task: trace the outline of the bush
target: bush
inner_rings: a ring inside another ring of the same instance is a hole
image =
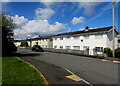
[[[23,47],[29,47],[28,42],[24,41],[22,41],[20,46]]]
[[[109,48],[104,48],[104,52],[108,57],[112,57],[112,50]]]
[[[115,58],[120,58],[120,48],[117,48],[115,51]]]

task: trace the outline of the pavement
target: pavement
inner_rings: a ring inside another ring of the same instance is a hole
[[[86,85],[94,86],[98,85],[102,86],[106,84],[108,85],[115,86],[119,86],[118,83],[119,83],[119,79],[118,75],[119,75],[118,71],[119,63],[113,62],[114,60],[109,61],[105,59],[98,59],[81,56],[77,56],[71,55],[62,54],[47,52],[32,52],[31,50],[27,49],[18,49],[19,56],[20,58],[25,60],[25,61],[29,62],[33,65],[40,71],[42,72],[42,73],[46,78],[50,84],[55,85],[62,84],[60,85],[67,84],[68,86],[72,85],[73,86],[73,85],[77,86]]]

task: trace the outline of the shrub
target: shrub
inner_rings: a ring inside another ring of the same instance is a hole
[[[24,41],[22,41],[20,46],[23,47],[29,47],[28,42]]]
[[[117,48],[115,51],[115,58],[120,58],[120,48]]]
[[[109,48],[104,48],[104,53],[109,57],[113,56],[112,55],[112,50]]]

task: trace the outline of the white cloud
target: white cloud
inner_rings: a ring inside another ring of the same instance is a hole
[[[17,26],[18,27],[20,27],[26,25],[28,23],[28,19],[24,18],[24,16],[19,17],[18,15],[15,15],[15,17],[12,16],[11,19],[12,17],[13,21]]]
[[[5,1],[12,2],[112,2],[112,0],[0,0],[3,2],[7,2]],[[114,0],[115,2],[119,2],[119,0]]]
[[[50,8],[38,8],[35,10],[36,16],[38,19],[48,19],[55,13],[54,10],[53,10]]]
[[[79,7],[84,9],[84,10],[85,15],[92,15],[94,13],[95,9],[95,7],[99,5],[101,3],[99,2],[79,2]]]
[[[11,0],[0,0],[2,2],[9,2]]]
[[[85,30],[84,29],[84,28],[80,28],[79,31]]]
[[[49,1],[45,2],[45,0],[41,0],[41,1],[44,5],[48,7],[54,4],[54,1]]]
[[[70,22],[74,25],[75,25],[79,23],[84,23],[85,22],[85,18],[83,17],[74,17],[72,21]]]
[[[98,12],[98,14],[87,21],[86,21],[85,25],[86,24],[98,18],[104,14],[106,14],[104,13],[108,11],[106,10],[111,10],[112,9],[111,4],[112,3],[108,4],[101,9],[100,12],[99,14]]]
[[[80,28],[79,31],[85,30],[85,28]],[[96,29],[91,27],[90,27],[89,29]]]
[[[66,28],[66,24],[58,23],[60,22],[55,22],[55,24],[53,25],[49,24],[48,20],[30,20],[32,21],[28,21],[24,26],[23,23],[24,22],[19,21],[21,22],[17,21],[19,22],[13,22],[22,26],[21,27],[20,29],[18,26],[18,28],[14,30],[14,34],[15,38],[19,38],[26,37],[24,38],[29,37],[30,37],[38,35],[42,35],[40,36],[44,35],[48,35],[55,34],[59,32],[64,30]],[[19,19],[17,20],[21,19],[21,17],[17,17],[16,20]],[[26,21],[25,17],[23,20]]]
[[[44,5],[48,7],[54,4],[54,2],[43,2]]]

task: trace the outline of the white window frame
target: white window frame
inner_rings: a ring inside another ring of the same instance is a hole
[[[63,46],[60,46],[60,49],[63,49]]]
[[[55,42],[57,39],[58,38],[54,38]]]
[[[60,37],[60,40],[63,40],[63,37]]]
[[[57,45],[55,45],[54,47],[56,50],[57,46]]]
[[[71,49],[71,46],[65,46],[65,49]]]
[[[103,47],[100,47],[96,46],[95,48],[98,52],[102,52],[103,51]],[[99,50],[96,48],[101,48]]]
[[[73,36],[73,39],[80,39],[80,36]]]
[[[83,46],[83,50],[89,49],[91,47],[89,46]]]
[[[95,37],[97,39],[103,38],[103,34],[96,34]]]
[[[80,46],[73,46],[73,50],[80,50]],[[74,47],[79,47],[79,49],[78,49]]]
[[[66,41],[67,40],[71,39],[71,37],[65,37]]]
[[[89,35],[84,35],[83,38],[85,39],[89,39]]]

